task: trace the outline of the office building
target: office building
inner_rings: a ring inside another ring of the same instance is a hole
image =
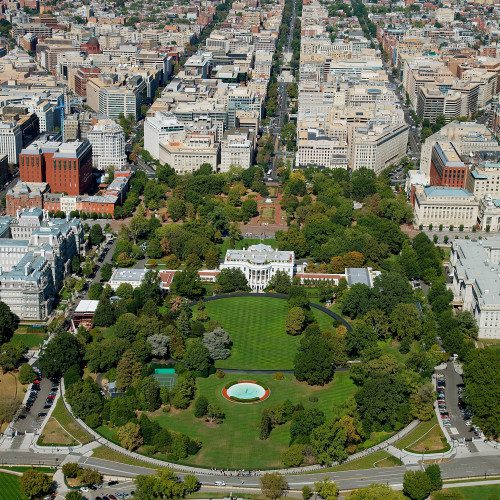
[[[95,126],[87,133],[87,138],[92,147],[92,162],[94,167],[100,170],[105,170],[111,167],[118,170],[126,164],[125,141],[125,135],[121,126],[112,120],[107,119],[105,120],[99,120]]]
[[[22,149],[23,145],[23,138],[21,128],[16,122],[0,122],[0,155],[7,155],[9,164],[16,164],[18,161],[18,156]]]
[[[475,318],[479,329],[478,338],[493,339],[500,339],[500,236],[496,235],[477,240],[456,239],[452,240],[452,246],[450,258],[450,274],[452,278],[452,288],[456,303],[460,304],[463,310],[471,312]]]

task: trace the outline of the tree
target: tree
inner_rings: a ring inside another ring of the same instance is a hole
[[[79,464],[74,462],[67,462],[69,463],[65,463],[62,467],[62,471],[65,477],[69,478],[73,478],[77,477],[78,471],[79,473],[80,468]]]
[[[76,417],[86,420],[90,416],[95,414],[99,415],[102,411],[104,402],[101,392],[100,386],[90,378],[87,378],[71,385],[66,392],[66,398],[71,407],[72,411]]]
[[[442,489],[443,483],[440,466],[437,464],[431,464],[425,468],[425,473],[428,477],[430,481],[431,487],[431,491],[437,491]]]
[[[21,384],[29,384],[35,379],[36,375],[32,367],[32,366],[27,363],[25,363],[20,366],[19,371],[18,377]]]
[[[500,436],[500,406],[497,401],[500,401],[500,372],[498,368],[500,365],[500,350],[493,347],[487,347],[487,348],[474,350],[470,353],[469,358],[464,366],[465,396],[466,401],[471,407],[473,411],[473,420],[482,430],[487,436],[496,439]]]
[[[137,385],[137,390],[136,394],[139,405],[141,410],[148,411],[154,411],[158,409],[161,405],[160,391],[160,387],[158,381],[154,377],[150,376],[142,379]]]
[[[346,431],[339,422],[329,421],[313,430],[311,437],[311,444],[314,452],[319,463],[326,465],[330,465],[334,462],[343,462],[348,456],[346,449],[347,434]]]
[[[75,490],[71,490],[66,493],[65,500],[84,500],[85,498],[80,492]]]
[[[99,485],[103,483],[103,479],[101,474],[95,469],[87,467],[81,467],[78,472],[78,478],[80,479],[80,483],[86,485],[92,485],[94,484]]]
[[[334,500],[338,497],[339,491],[338,487],[337,487],[336,483],[327,478],[326,478],[321,481],[315,483],[315,489],[319,496],[325,500]]]
[[[151,347],[151,354],[155,357],[161,358],[165,358],[168,356],[170,339],[169,335],[161,334],[155,334],[147,337],[147,340]]]
[[[120,339],[124,339],[130,342],[134,341],[139,330],[138,318],[134,314],[130,313],[125,313],[120,315],[115,325],[116,336],[120,338]]]
[[[295,336],[301,334],[303,330],[305,321],[305,315],[303,309],[300,307],[293,307],[288,310],[287,316],[285,320],[285,325],[287,334]]]
[[[183,482],[178,478],[171,469],[163,468],[154,475],[140,475],[135,478],[136,488],[134,496],[135,500],[143,500],[174,499],[184,497],[186,493],[194,492],[199,486],[199,480],[194,476],[190,475],[186,475]]]
[[[325,423],[325,417],[323,412],[315,408],[308,408],[301,411],[296,411],[293,415],[290,430],[291,443],[309,444],[310,440],[310,436],[313,430],[321,425]]]
[[[376,346],[377,339],[377,335],[374,329],[369,325],[363,322],[358,322],[352,329],[347,331],[346,338],[346,347],[347,353],[351,356],[359,356],[363,351]]]
[[[227,268],[221,270],[220,274],[216,277],[216,287],[217,293],[230,293],[238,291],[250,291],[247,280],[244,274],[240,269],[234,268]]]
[[[200,279],[198,273],[195,269],[189,268],[184,271],[180,271],[176,272],[172,280],[171,289],[172,292],[186,298],[193,300],[200,298],[204,293],[204,288]]]
[[[188,372],[178,376],[177,382],[172,391],[171,398],[172,404],[175,408],[182,409],[186,409],[194,398],[196,391],[196,382],[193,376]]]
[[[366,313],[371,308],[372,292],[371,288],[364,284],[356,283],[350,287],[350,288],[345,294],[342,300],[342,313],[353,319]]]
[[[168,213],[173,221],[176,222],[184,218],[187,212],[187,207],[184,201],[176,197],[172,197],[168,200],[167,205]]]
[[[265,291],[273,291],[279,293],[288,294],[292,283],[291,279],[288,273],[284,271],[278,270],[272,277],[269,281]]]
[[[194,409],[193,413],[196,418],[200,418],[206,415],[209,403],[206,397],[202,395],[198,396],[200,397],[197,397],[194,403]]]
[[[367,196],[374,194],[376,191],[376,176],[374,172],[366,168],[361,168],[353,172],[351,177],[352,191],[353,198],[359,201],[363,200]]]
[[[232,343],[228,333],[221,327],[217,327],[214,331],[203,333],[203,344],[207,349],[212,359],[215,360],[225,359],[229,357],[231,353],[231,347]]]
[[[0,367],[4,372],[11,371],[17,368],[25,359],[25,355],[28,349],[24,344],[18,344],[11,341],[4,344],[0,346]]]
[[[0,345],[10,340],[14,332],[17,328],[19,323],[19,319],[16,314],[12,313],[8,305],[1,301],[0,302]]]
[[[7,398],[3,396],[0,399],[0,427],[5,423],[11,422],[15,415],[20,405],[19,400],[11,397]]]
[[[223,421],[225,417],[225,414],[222,409],[218,406],[214,404],[210,403],[207,408],[207,412],[206,415],[209,421],[219,423]]]
[[[436,396],[433,385],[431,383],[427,383],[420,386],[410,397],[410,408],[412,415],[420,420],[425,421],[430,420],[434,415],[434,408],[433,404]]]
[[[39,358],[39,366],[44,374],[49,378],[60,378],[72,365],[80,365],[82,360],[82,348],[75,336],[67,332],[62,332],[56,334],[46,346]]]
[[[101,276],[100,280],[105,282],[109,281],[112,275],[113,269],[113,268],[112,264],[107,262],[106,264],[105,262],[101,268]]]
[[[71,272],[74,274],[79,274],[81,270],[80,259],[78,255],[74,255],[71,260]]]
[[[118,389],[125,389],[133,385],[141,377],[142,371],[142,366],[133,350],[129,349],[124,353],[117,366],[116,382]]]
[[[393,490],[390,486],[382,484],[373,484],[367,487],[358,489],[351,492],[349,496],[349,500],[405,500],[406,498],[402,492]]]
[[[117,429],[117,436],[122,446],[128,450],[132,451],[136,449],[143,444],[143,439],[140,432],[140,428],[139,424],[133,422],[129,422],[122,426]]]
[[[92,300],[99,300],[100,297],[103,291],[103,286],[99,283],[92,283],[89,288],[88,295],[89,299]]]
[[[390,330],[393,335],[400,340],[410,342],[420,337],[421,331],[421,324],[419,311],[414,304],[401,304],[395,309],[394,309],[390,316]]]
[[[261,489],[264,496],[273,500],[281,497],[288,488],[288,484],[284,476],[278,473],[265,473],[261,478]]]
[[[289,448],[282,453],[281,458],[282,462],[285,467],[298,467],[303,463],[305,454],[305,449],[304,445],[298,444],[292,444]]]
[[[300,381],[305,381],[310,385],[323,385],[332,379],[334,371],[333,356],[329,344],[325,338],[321,336],[319,337],[306,337],[302,339],[295,359],[294,370],[295,377]]]
[[[95,326],[108,327],[113,325],[115,321],[115,317],[113,308],[109,298],[105,297],[100,300],[98,304],[95,312],[93,321]]]
[[[431,482],[429,478],[425,472],[421,471],[406,471],[404,475],[403,482],[403,493],[407,496],[412,500],[425,500],[429,495],[431,491]]]
[[[375,296],[375,302],[378,308],[388,314],[390,314],[396,307],[403,303],[411,303],[413,300],[413,291],[407,279],[396,272],[381,272],[383,273],[375,278],[373,292]]]
[[[96,246],[100,244],[104,241],[105,238],[100,225],[98,224],[93,224],[91,228],[89,236],[91,245]]]
[[[258,215],[257,202],[253,199],[248,199],[242,202],[241,211],[244,220],[248,220],[257,215]]]
[[[198,372],[208,372],[211,365],[210,353],[200,339],[194,339],[188,343],[183,361],[184,364],[188,370]]]
[[[309,500],[311,497],[313,493],[311,488],[309,486],[305,485],[302,489],[302,496],[303,500]]]
[[[34,469],[28,469],[23,474],[20,480],[20,489],[22,494],[29,498],[39,497],[47,494],[50,490],[52,485],[52,481],[49,476]]]

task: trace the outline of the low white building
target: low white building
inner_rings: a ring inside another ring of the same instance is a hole
[[[118,268],[113,271],[111,278],[108,283],[111,288],[115,290],[122,284],[130,284],[134,289],[140,286],[148,270],[146,269],[136,269],[122,268]]]
[[[452,227],[457,230],[461,227],[468,230],[477,224],[479,207],[478,203],[473,194],[466,190],[461,188],[452,188],[436,186],[431,186],[425,187],[418,185],[415,188],[413,199],[414,217],[414,223],[415,227],[422,226],[426,228],[432,225],[435,229],[441,225],[445,228]]]
[[[275,275],[277,271],[284,271],[293,279],[295,257],[293,251],[283,251],[275,250],[270,246],[262,244],[252,245],[247,249],[241,250],[228,250],[225,257],[224,263],[220,263],[220,269],[239,269],[244,273],[249,285],[254,292],[261,292],[266,288],[271,278]]]
[[[496,235],[475,241],[463,239],[453,240],[450,258],[451,274],[453,280],[452,289],[455,297],[455,301],[461,304],[463,310],[470,311],[476,319],[479,330],[479,338],[500,339],[500,236]]]

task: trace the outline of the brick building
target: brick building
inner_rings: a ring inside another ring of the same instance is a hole
[[[48,192],[49,188],[47,184],[42,182],[23,182],[19,181],[15,186],[8,190],[6,197],[6,215],[15,216],[18,210],[29,208],[42,208],[44,194]]]
[[[86,140],[64,143],[60,146],[58,151],[53,155],[52,164],[47,170],[46,181],[48,182],[53,193],[66,193],[70,195],[77,195],[86,193],[90,188],[92,184],[92,149],[89,142]]]
[[[92,149],[89,141],[77,141],[62,143],[54,141],[35,143],[22,150],[19,159],[20,177],[23,182],[45,182],[49,184],[52,193],[65,193],[69,195],[78,195],[87,193],[92,183]]]
[[[61,144],[59,141],[46,141],[42,142],[35,142],[22,150],[19,156],[19,168],[20,178],[22,182],[37,183],[45,182],[47,166],[52,164],[52,158],[55,152],[57,152]]]
[[[99,68],[95,67],[89,68],[81,67],[76,70],[74,77],[74,87],[75,93],[82,97],[87,97],[87,81],[91,78],[96,78],[101,72]]]
[[[451,142],[437,142],[434,146],[431,156],[430,175],[430,184],[433,186],[441,186],[459,188],[465,188],[467,176],[467,168],[461,159],[455,148]]]

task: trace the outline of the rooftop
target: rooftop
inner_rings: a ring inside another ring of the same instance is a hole
[[[460,188],[456,188],[437,186],[428,186],[424,188],[425,194],[429,197],[451,197],[462,198],[460,197],[472,198],[474,195],[466,189]]]

